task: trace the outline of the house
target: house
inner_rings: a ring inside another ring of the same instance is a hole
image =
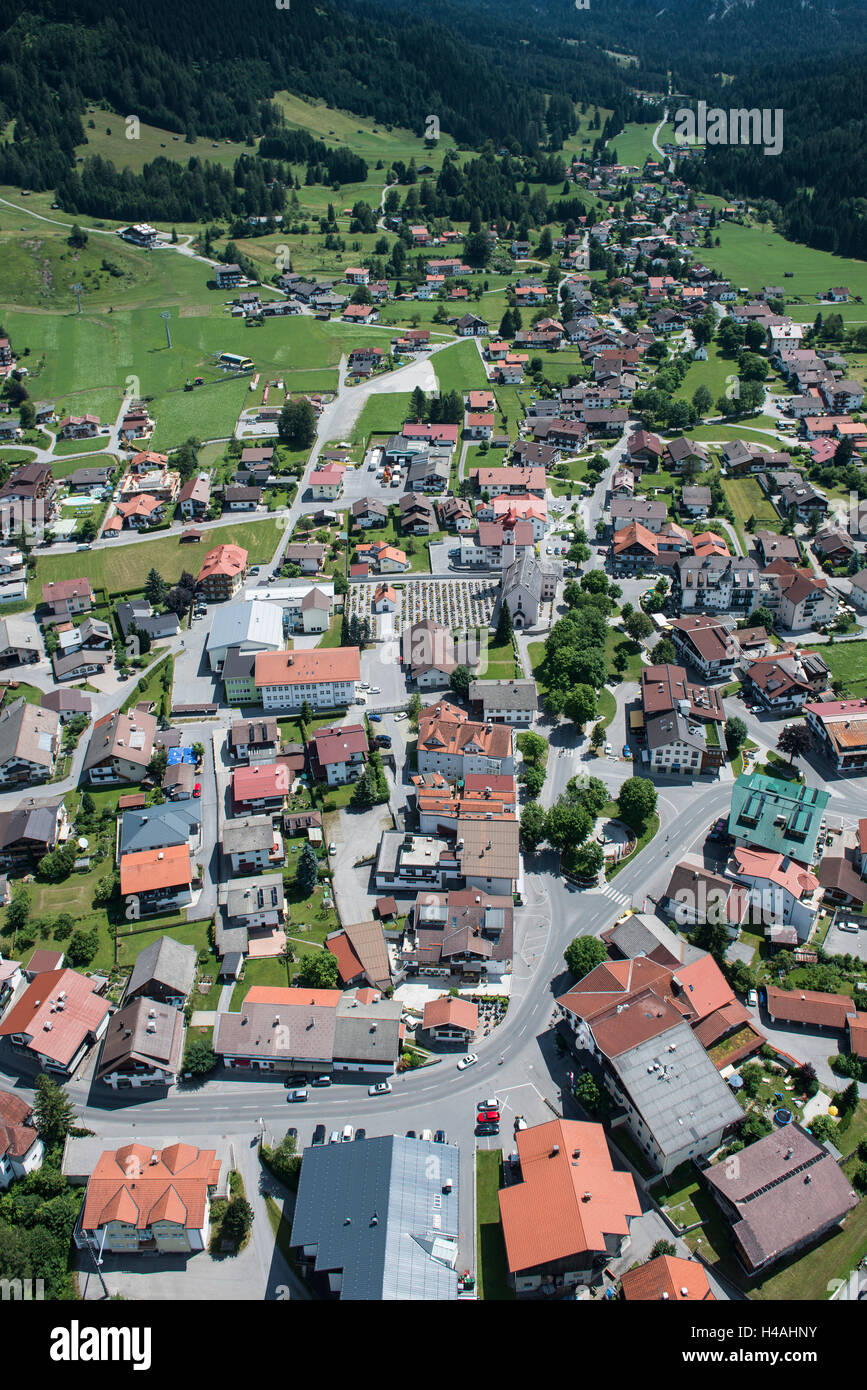
[[[795,632],[814,630],[833,620],[839,605],[839,595],[826,578],[817,576],[808,568],[799,568],[783,560],[775,560],[761,571],[761,603],[773,612],[780,627]]]
[[[8,1039],[14,1052],[24,1052],[44,1070],[68,1078],[72,1077],[90,1046],[102,1037],[107,1027],[111,1008],[110,1001],[100,996],[98,982],[67,968],[43,971],[34,978],[0,1022],[0,1036]]]
[[[235,262],[222,265],[216,265],[215,270],[215,279],[217,288],[222,289],[238,288],[244,278],[240,268]]]
[[[653,534],[658,534],[667,518],[667,505],[664,500],[653,498],[624,498],[614,497],[610,504],[609,511],[614,532],[637,522]]]
[[[246,931],[281,928],[284,924],[286,908],[282,874],[274,872],[236,879],[220,886],[219,901],[224,907],[230,930],[242,928]]]
[[[282,810],[293,779],[291,771],[283,760],[272,762],[263,762],[236,768],[231,773],[232,800],[235,813],[242,815],[251,810],[269,810],[277,812]]]
[[[423,452],[413,458],[409,465],[406,483],[407,488],[415,492],[443,492],[448,488],[450,476],[450,455],[447,449],[431,449]]]
[[[852,700],[820,700],[803,704],[805,721],[825,756],[829,758],[839,772],[862,769],[867,765],[867,699]]]
[[[283,556],[284,564],[297,565],[302,575],[317,574],[321,569],[325,560],[326,550],[325,545],[314,543],[301,543],[291,542],[285,549]]]
[[[93,785],[121,782],[137,783],[142,781],[153,753],[157,724],[156,718],[142,711],[137,710],[126,713],[119,712],[104,716],[95,722],[83,767],[84,778]]]
[[[92,438],[100,433],[100,420],[98,416],[88,414],[84,416],[66,416],[58,424],[57,434],[59,438]]]
[[[763,706],[772,710],[785,711],[802,709],[811,696],[822,694],[828,687],[830,676],[826,663],[818,653],[801,651],[793,648],[782,648],[745,665],[742,680]]]
[[[388,509],[386,505],[377,499],[369,498],[362,498],[352,504],[351,511],[352,517],[355,524],[364,528],[375,526],[382,526],[386,524],[388,519]]]
[[[827,563],[834,567],[848,564],[856,553],[856,546],[846,533],[832,526],[819,530],[813,538],[812,545],[814,554],[821,563]]]
[[[780,505],[790,518],[807,524],[812,516],[824,518],[828,510],[828,502],[827,497],[806,480],[784,486],[781,490],[779,499]]]
[[[511,896],[493,895],[473,889],[453,889],[445,892],[423,891],[417,895],[412,912],[412,927],[405,935],[400,954],[400,962],[410,976],[440,975],[449,972],[482,980],[495,980],[510,972],[513,950],[513,928],[514,910]]]
[[[118,1254],[153,1254],[184,1255],[205,1249],[209,1239],[210,1203],[220,1185],[221,1165],[214,1150],[202,1150],[180,1141],[158,1151],[150,1145],[132,1143],[101,1154],[87,1183],[87,1191],[75,1240],[80,1249],[90,1248],[95,1256],[106,1250]]]
[[[272,815],[262,814],[231,819],[224,822],[222,838],[222,852],[230,861],[233,875],[241,874],[249,876],[266,870],[282,863],[284,858],[283,840],[279,830],[275,830]]]
[[[681,510],[692,517],[705,518],[711,509],[711,491],[709,487],[701,486],[685,486],[682,491]]]
[[[74,614],[89,612],[93,607],[95,600],[89,578],[75,579],[49,582],[42,585],[42,603],[50,617],[66,618]]]
[[[184,1015],[180,1008],[140,997],[122,1007],[112,1018],[104,1038],[102,1051],[96,1074],[97,1081],[114,1089],[136,1089],[146,1086],[161,1086],[165,1088],[175,1084],[181,1074],[185,1036]]]
[[[314,469],[310,476],[311,496],[316,500],[336,500],[340,496],[343,476],[347,469],[341,465],[331,464]]]
[[[763,530],[758,530],[753,533],[753,545],[763,568],[767,566],[774,560],[781,559],[791,564],[797,565],[801,558],[797,541],[794,537]]]
[[[555,1119],[515,1132],[520,1178],[498,1193],[509,1276],[517,1294],[535,1294],[547,1286],[552,1292],[599,1281],[606,1265],[629,1250],[630,1221],[641,1215],[641,1206],[631,1174],[614,1170],[602,1125]]]
[[[182,516],[187,520],[203,518],[209,509],[211,492],[210,479],[208,473],[201,473],[182,486],[178,496],[178,502]]]
[[[128,603],[118,603],[114,611],[125,641],[131,632],[144,632],[154,641],[162,640],[175,636],[180,629],[180,623],[177,615],[171,612],[154,616],[151,604],[146,599],[135,599]]]
[[[406,493],[401,498],[399,503],[401,531],[417,535],[431,535],[438,529],[434,504],[426,497],[415,494]],[[468,505],[466,514],[471,515]]]
[[[137,957],[126,987],[124,1001],[126,1005],[139,998],[157,1002],[182,1010],[191,994],[196,979],[197,959],[195,947],[178,941],[171,936],[163,935],[141,951]]]
[[[356,684],[360,677],[360,659],[357,647],[300,651],[260,652],[255,657],[255,686],[266,712],[300,707],[307,701],[313,708],[330,709],[344,707],[354,701]]]
[[[112,468],[107,467],[84,467],[74,470],[66,479],[71,492],[87,492],[111,486]]]
[[[397,591],[389,584],[383,582],[377,585],[371,604],[371,610],[374,615],[393,614],[398,611],[399,605]]]
[[[325,779],[329,786],[337,786],[356,780],[363,772],[368,750],[368,738],[364,727],[361,723],[321,728],[315,732],[309,746],[311,772],[316,781]]]
[[[267,762],[275,758],[280,748],[280,733],[276,718],[269,718],[236,720],[231,726],[229,733],[228,746],[232,757],[239,762]]]
[[[446,1042],[459,1044],[465,1046],[472,1042],[478,1027],[478,1008],[476,1004],[464,999],[444,996],[425,1003],[421,1028],[433,1042]]]
[[[670,629],[670,635],[681,658],[699,669],[707,679],[731,679],[739,653],[737,634],[712,617],[703,615],[691,615],[672,621]]]
[[[522,876],[518,822],[513,818],[488,821],[486,812],[484,820],[474,816],[459,817],[457,827],[457,858],[465,886],[500,896],[510,896],[520,892]]]
[[[394,1135],[368,1138],[361,1165],[354,1145],[334,1144],[307,1149],[294,1207],[292,1227],[293,1252],[304,1274],[322,1299],[379,1302],[413,1300],[426,1302],[456,1300],[459,1227],[458,1205],[460,1149],[455,1145],[435,1145],[428,1141]],[[433,1164],[438,1178],[430,1181]]]
[[[240,588],[245,578],[248,552],[241,547],[233,544],[222,544],[211,550],[206,556],[197,578],[197,587],[207,602],[222,602],[232,599]]]
[[[657,565],[659,558],[659,541],[656,535],[650,531],[641,522],[630,522],[614,532],[611,548],[611,560],[613,569],[619,573],[629,573]]]
[[[215,612],[206,646],[211,671],[218,673],[222,670],[229,650],[237,650],[243,653],[273,652],[281,650],[283,643],[283,609],[279,604],[259,599],[228,603]]]
[[[477,491],[493,497],[504,494],[517,495],[532,495],[544,500],[546,493],[546,479],[544,467],[530,465],[528,466],[507,466],[495,468],[472,468],[469,472],[470,479]]]
[[[756,911],[750,921],[766,923],[766,936],[770,926],[792,926],[800,943],[808,940],[816,921],[821,895],[818,878],[801,864],[779,853],[736,846],[728,868],[732,876],[749,887],[751,904]]]
[[[794,1122],[754,1142],[741,1152],[736,1168],[722,1160],[703,1171],[703,1180],[730,1225],[737,1258],[750,1277],[765,1272],[785,1258],[791,1260],[797,1253],[836,1231],[859,1200],[850,1182],[827,1147]]]
[[[0,666],[32,664],[42,657],[42,647],[38,628],[33,618],[28,613],[0,619]]]
[[[68,815],[61,796],[45,801],[27,799],[11,810],[0,811],[0,865],[3,869],[20,868],[31,871],[45,854],[56,848],[58,841],[68,825]]]
[[[830,792],[753,772],[739,776],[734,783],[727,831],[738,846],[779,852],[806,866],[811,864],[815,858],[819,834],[830,797]]]
[[[53,773],[60,744],[58,716],[53,710],[29,704],[22,696],[0,709],[0,785],[27,784],[47,780]]]
[[[538,698],[536,682],[532,680],[474,680],[469,687],[469,700],[484,722],[495,721],[513,725],[530,726],[538,710]]]
[[[478,723],[470,720],[466,712],[444,700],[437,704],[426,707],[420,712],[417,751],[418,772],[440,772],[446,777],[464,777],[469,773],[494,773],[504,775],[515,775],[514,732],[502,724]]]
[[[682,614],[698,609],[725,612],[739,609],[748,611],[756,606],[759,598],[761,572],[757,563],[748,557],[710,554],[703,556],[681,555],[675,563],[675,592]]]
[[[449,629],[428,618],[403,629],[402,637],[402,660],[408,668],[408,676],[422,690],[448,687],[450,677],[457,664],[452,636]]]
[[[438,889],[461,886],[462,881],[455,846],[445,838],[399,831],[385,831],[381,838],[374,873],[374,881],[377,889],[391,893],[402,890],[415,890],[426,887]]]
[[[395,1070],[400,1042],[400,1003],[380,998],[377,991],[349,991],[255,986],[248,991],[239,1013],[227,1012],[219,1014],[214,1033],[214,1049],[229,1069],[286,1072],[302,1071],[312,1076],[344,1071],[388,1075]]]
[[[37,1131],[33,1108],[24,1098],[6,1090],[0,1090],[0,1190],[6,1190],[12,1181],[23,1178],[41,1167],[44,1154],[44,1144]]]
[[[93,650],[74,650],[64,657],[56,653],[52,658],[52,667],[55,681],[60,682],[69,680],[84,679],[92,675],[100,674],[112,664],[113,656],[112,652]]]
[[[141,916],[156,912],[177,910],[191,902],[192,869],[189,844],[185,843],[158,849],[148,849],[122,854],[120,861],[120,894],[128,901],[135,900]]]
[[[632,1267],[621,1275],[621,1297],[626,1301],[671,1301],[675,1302],[714,1301],[715,1297],[709,1285],[707,1275],[702,1265],[695,1260],[668,1255],[660,1255],[642,1264]]]
[[[668,885],[660,900],[660,906],[673,916],[678,927],[691,926],[708,922],[725,924],[731,934],[737,931],[746,914],[749,896],[744,888],[705,866],[703,858],[696,855],[684,855],[672,871]],[[642,942],[637,954],[654,954],[664,964],[656,936],[652,934],[646,945]],[[615,944],[607,932],[604,936],[610,947]],[[630,956],[633,952],[627,947],[622,953]],[[669,964],[676,966],[677,962],[673,956]],[[720,1008],[730,1007],[727,1000]]]
[[[388,951],[381,921],[369,920],[364,922],[345,926],[339,931],[331,933],[326,937],[325,946],[337,959],[341,982],[345,988],[355,985],[368,986],[374,989],[384,991],[391,987],[392,979]]]

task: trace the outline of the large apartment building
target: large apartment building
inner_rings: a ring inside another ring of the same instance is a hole
[[[360,655],[357,647],[338,648],[301,651],[262,652],[256,655],[254,677],[256,690],[266,711],[299,708],[305,701],[318,710],[344,707],[354,701],[356,683],[360,678]]]

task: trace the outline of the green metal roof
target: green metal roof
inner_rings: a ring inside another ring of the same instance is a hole
[[[813,860],[822,819],[830,797],[829,792],[756,773],[742,774],[736,781],[733,788],[728,830],[733,837],[756,847],[785,855],[807,864]]]

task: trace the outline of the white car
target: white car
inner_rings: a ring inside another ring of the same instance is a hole
[[[406,712],[399,712],[394,715],[395,722],[399,722],[406,719],[408,717]]]
[[[391,1083],[387,1080],[371,1085],[368,1089],[368,1096],[376,1096],[391,1093],[393,1088]]]
[[[457,1066],[458,1070],[463,1070],[475,1065],[478,1061],[478,1055],[470,1053],[458,1061]]]
[[[756,989],[751,989],[748,994],[747,1001],[749,1007],[758,1007],[758,997]]]
[[[381,693],[381,688],[371,686],[369,689],[369,693],[373,695]]]
[[[336,855],[337,851],[336,843],[332,842],[329,845],[329,855]]]
[[[501,1107],[501,1103],[498,1097],[492,1097],[478,1102],[476,1107],[477,1111],[492,1109],[493,1110],[499,1110]]]
[[[604,750],[605,754],[612,754],[612,745],[607,742],[604,746]]]

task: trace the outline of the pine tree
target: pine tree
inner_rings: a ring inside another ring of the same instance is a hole
[[[507,603],[501,603],[495,637],[496,644],[500,646],[507,643],[511,643],[513,635],[513,627],[512,616]]]
[[[308,842],[303,849],[298,864],[296,880],[299,891],[306,897],[310,897],[315,889],[318,879],[318,863],[316,853]]]
[[[160,574],[155,568],[151,568],[147,576],[145,587],[145,596],[152,605],[159,605],[164,601],[168,586]]]

